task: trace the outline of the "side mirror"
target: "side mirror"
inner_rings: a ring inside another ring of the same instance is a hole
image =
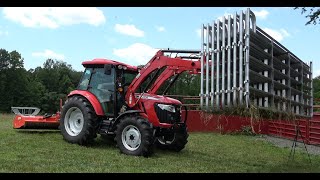
[[[111,75],[112,64],[111,66],[111,64],[105,64],[104,67],[104,73],[107,75]]]

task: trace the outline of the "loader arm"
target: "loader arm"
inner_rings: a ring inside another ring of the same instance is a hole
[[[161,72],[155,81],[150,86],[148,89],[148,93],[154,94],[165,81],[169,78],[176,74],[180,74],[184,71],[189,71],[194,74],[198,74],[200,71],[200,60],[197,58],[175,57],[176,58],[169,57],[164,55],[165,52],[186,53],[199,53],[199,51],[165,50],[159,50],[154,57],[152,57],[150,61],[141,69],[139,73],[129,86],[127,92],[126,90],[125,98],[127,105],[131,108],[136,105],[138,100],[135,96],[137,90],[145,80],[146,78],[150,77],[150,74],[164,67],[167,68]]]

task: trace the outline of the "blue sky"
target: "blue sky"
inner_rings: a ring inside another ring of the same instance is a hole
[[[0,47],[9,51],[16,50],[23,55],[26,69],[34,68],[42,65],[47,58],[62,60],[72,65],[75,70],[82,71],[82,61],[98,58],[112,59],[134,65],[145,64],[154,54],[157,48],[188,49],[200,49],[200,39],[199,30],[202,23],[208,23],[222,16],[245,10],[246,7],[172,7],[104,7],[48,8],[44,7],[32,8],[21,8],[12,7],[8,8],[0,8]],[[263,29],[305,62],[313,61],[313,67],[314,77],[320,74],[320,50],[318,46],[320,39],[320,25],[311,25],[305,26],[306,19],[297,9],[280,7],[251,7],[257,18],[257,26]]]

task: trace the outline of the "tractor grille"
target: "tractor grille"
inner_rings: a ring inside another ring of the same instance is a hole
[[[181,121],[180,112],[180,108],[182,108],[178,105],[173,105],[175,108],[175,113],[170,112],[166,110],[163,110],[156,104],[154,105],[157,116],[161,124],[162,123],[167,123],[172,124],[176,122],[180,122]]]

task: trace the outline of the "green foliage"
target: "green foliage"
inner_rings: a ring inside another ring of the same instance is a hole
[[[82,72],[78,72],[72,69],[71,65],[66,64],[65,62],[47,59],[43,65],[43,67],[39,67],[26,71],[24,67],[24,60],[19,52],[15,51],[9,52],[4,49],[0,49],[0,112],[10,112],[12,106],[27,106],[38,107],[42,109],[42,113],[54,113],[59,110],[59,99],[65,99],[68,93],[76,87],[81,76]]]
[[[199,95],[200,87],[200,78],[198,75],[190,74],[187,72],[183,72],[179,77],[169,91],[169,93],[167,94],[182,95],[197,96]]]
[[[19,68],[23,68],[24,66],[24,60],[21,56],[21,54],[16,51],[12,51],[11,53],[10,51],[10,68],[15,69]]]
[[[319,100],[320,96],[320,77],[319,76],[313,79],[313,89],[314,95],[313,93],[314,97],[314,98],[318,98]]]
[[[0,70],[7,69],[9,66],[10,59],[10,55],[9,52],[4,49],[0,49]]]
[[[318,23],[319,25],[320,21],[319,17],[320,15],[320,8],[310,7],[301,7],[301,14],[308,14],[304,16],[308,19],[308,20],[305,25],[308,25],[312,23],[312,24],[316,25]],[[294,9],[299,9],[299,7],[295,7]]]
[[[41,99],[41,108],[43,113],[54,113],[58,111],[60,107],[59,106],[60,99],[61,99],[65,100],[67,95],[67,94],[60,93],[56,92],[46,92]]]
[[[184,72],[179,75],[179,76],[169,89],[167,93],[165,94],[170,95],[180,95],[197,96],[199,95],[200,87],[200,76],[192,74],[187,73],[189,72]],[[173,76],[170,80],[170,77],[159,89],[157,93],[162,94],[164,90],[168,87],[169,83],[173,78]]]
[[[242,126],[241,129],[241,133],[240,134],[251,136],[255,136],[257,134],[252,131],[252,127],[250,126]]]
[[[319,76],[313,79],[313,89],[314,105],[320,105],[320,76]],[[320,109],[318,108],[314,108],[314,111],[318,111],[319,113]]]

